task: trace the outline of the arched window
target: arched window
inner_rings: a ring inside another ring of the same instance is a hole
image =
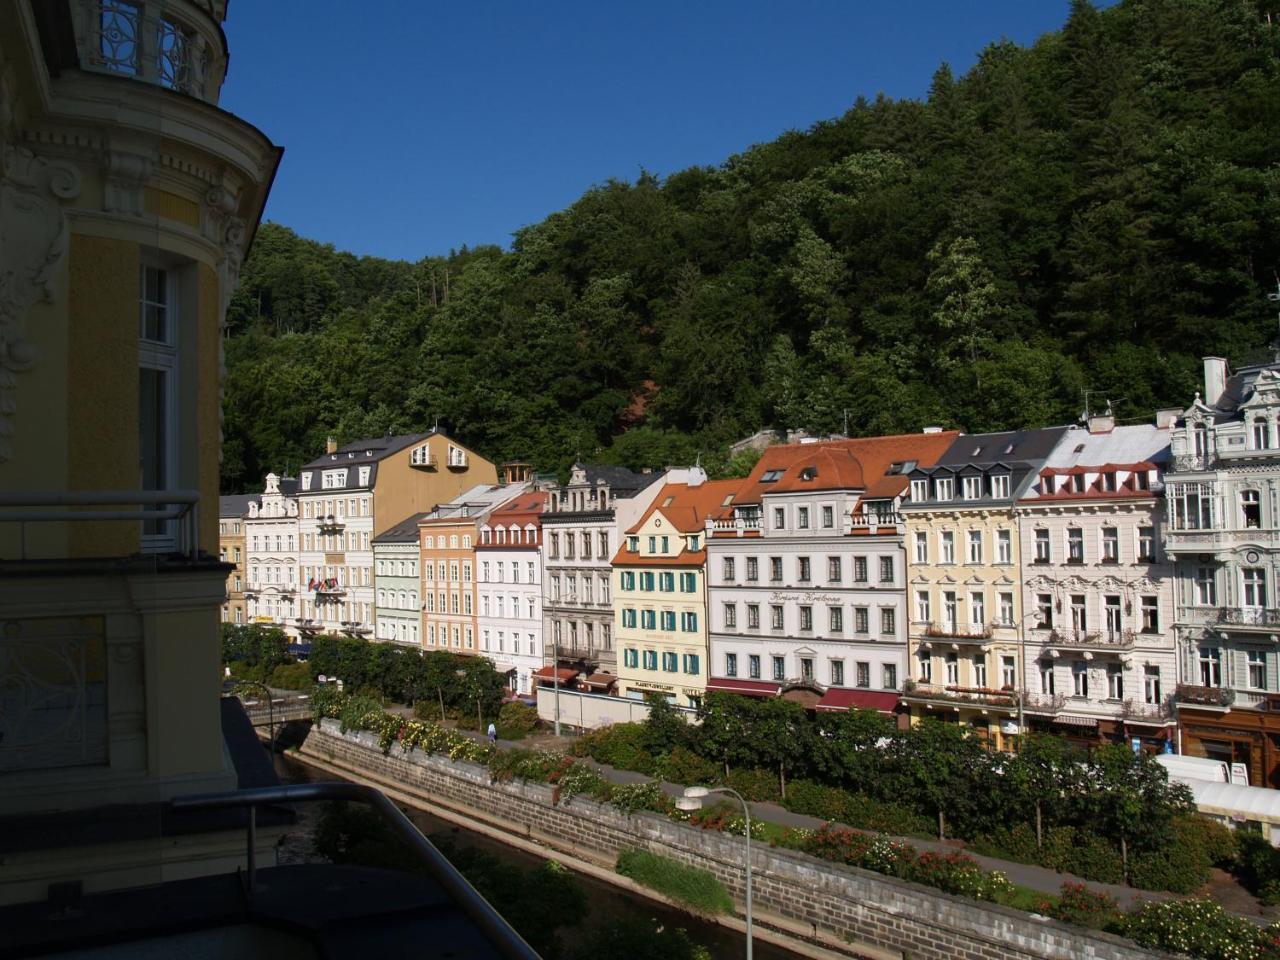
[[[472,546],[472,537],[468,535],[464,535],[462,539],[462,549],[470,549]]]

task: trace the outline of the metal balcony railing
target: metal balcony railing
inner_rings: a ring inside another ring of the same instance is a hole
[[[1130,649],[1136,644],[1136,632],[1130,629],[1118,631],[1090,631],[1050,629],[1041,639],[1046,644],[1069,647],[1099,647],[1117,649]]]
[[[538,955],[443,855],[383,793],[369,786],[336,781],[307,784],[259,788],[219,793],[177,797],[169,803],[174,810],[201,810],[247,808],[245,882],[245,895],[252,905],[256,880],[256,813],[260,806],[295,802],[344,801],[368,805],[398,837],[445,893],[471,920],[503,956],[517,960],[538,960]]]
[[[140,552],[155,554],[182,553],[194,560],[199,556],[199,490],[145,491],[118,491],[72,491],[48,493],[0,493],[0,522],[21,524],[21,559],[26,559],[25,525],[29,523],[46,522],[77,523],[91,521],[125,522],[173,525],[173,532],[144,537]],[[85,507],[118,507],[122,509],[81,509]]]
[[[1224,687],[1183,684],[1177,684],[1175,695],[1176,701],[1181,704],[1220,707],[1229,707],[1235,700],[1235,693],[1232,689]]]
[[[172,90],[216,104],[225,68],[224,48],[219,25],[200,4],[189,0],[73,0],[72,9],[80,66],[85,70],[128,77]]]
[[[1261,626],[1280,626],[1280,608],[1246,607],[1240,608],[1224,607],[1216,611],[1213,622],[1230,625]]]
[[[931,639],[945,639],[969,641],[980,641],[992,639],[995,624],[967,625],[945,622],[941,623],[931,622],[925,626],[924,636]]]

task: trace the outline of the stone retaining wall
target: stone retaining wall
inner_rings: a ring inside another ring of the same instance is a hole
[[[907,960],[1149,960],[1168,956],[1141,948],[1121,938],[1034,918],[1021,911],[948,895],[934,889],[838,864],[828,863],[793,851],[753,845],[753,902],[761,909],[798,921],[848,941],[898,952]],[[615,808],[582,797],[555,806],[551,787],[533,783],[490,783],[487,767],[415,751],[406,754],[396,745],[384,758],[373,734],[352,731],[341,735],[336,721],[326,720],[315,726],[302,751],[347,769],[392,782],[446,806],[468,810],[509,833],[535,838],[564,850],[580,849],[611,860],[622,848],[635,847],[712,871],[740,903],[744,896],[743,839],[693,827],[645,812],[628,817]]]

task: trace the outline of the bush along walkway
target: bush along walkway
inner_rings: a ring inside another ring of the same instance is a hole
[[[1068,881],[1044,868],[973,856],[937,842],[901,839],[855,830],[788,811],[772,804],[753,803],[752,838],[822,858],[937,888],[944,892],[1012,906],[1130,937],[1141,945],[1208,960],[1280,960],[1280,923],[1264,928],[1248,920],[1228,914],[1213,900],[1189,899],[1134,903],[1131,890],[1127,912],[1107,885]],[[338,695],[316,697],[316,718],[337,718],[343,732],[352,729],[374,732],[384,753],[419,750],[486,765],[494,782],[521,780],[552,785],[555,803],[564,803],[581,794],[611,805],[626,814],[649,811],[711,829],[743,835],[746,826],[737,811],[723,804],[690,814],[676,809],[673,800],[684,788],[551,751],[526,749],[506,742],[491,744],[472,734],[389,713],[359,700]],[[992,862],[1002,869],[985,869]]]

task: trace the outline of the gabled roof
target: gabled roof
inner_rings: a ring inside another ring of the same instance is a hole
[[[260,494],[246,494],[244,495],[228,495],[219,497],[219,518],[236,518],[245,516],[248,512],[250,503],[259,502]]]
[[[946,452],[937,458],[936,466],[957,466],[971,464],[983,466],[1006,465],[1042,461],[1052,454],[1059,441],[1069,428],[1064,425],[1037,429],[957,436]]]
[[[723,507],[727,498],[736,496],[744,482],[741,478],[716,481],[706,481],[693,486],[686,483],[666,483],[659,491],[653,502],[637,522],[626,533],[631,534],[641,529],[655,513],[659,513],[681,533],[698,533],[705,529],[705,521],[708,516],[715,516]]]
[[[947,431],[772,446],[765,450],[735,499],[735,504],[759,504],[765,494],[836,490],[862,491],[869,499],[889,499],[901,493],[907,482],[905,474],[915,465],[930,465],[949,448],[960,434],[955,431]],[[729,509],[717,511],[716,516],[730,515]],[[765,479],[776,473],[776,480]]]
[[[388,543],[417,543],[419,539],[419,524],[421,520],[428,516],[429,512],[419,512],[389,528],[381,534],[373,538],[373,544]]]
[[[489,514],[489,522],[496,525],[501,522],[508,522],[512,519],[521,519],[541,513],[544,508],[549,497],[548,493],[540,490],[523,492]]]

